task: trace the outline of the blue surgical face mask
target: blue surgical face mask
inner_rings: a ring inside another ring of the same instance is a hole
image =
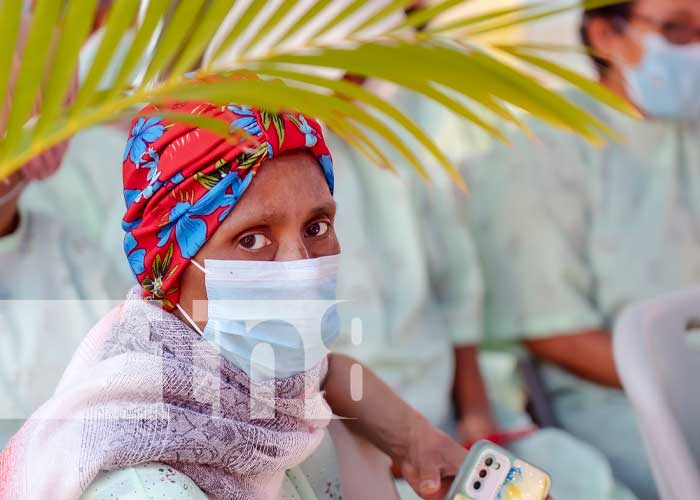
[[[700,119],[700,44],[674,45],[657,33],[645,35],[643,43],[644,55],[640,65],[633,67],[626,66],[623,70],[629,96],[646,114],[652,117],[676,120],[688,120],[692,121]]]
[[[205,273],[208,321],[202,332],[178,304],[179,310],[202,336],[217,346],[222,356],[244,371],[255,380],[289,377],[309,370],[323,361],[329,352],[329,348],[339,335],[339,321],[336,309],[336,284],[339,255],[312,259],[282,262],[262,261],[205,260],[204,267],[194,261],[190,261]]]

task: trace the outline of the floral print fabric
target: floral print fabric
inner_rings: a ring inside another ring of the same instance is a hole
[[[124,250],[132,271],[144,291],[144,297],[161,300],[167,310],[173,309],[179,298],[178,281],[189,260],[195,255],[234,207],[263,163],[285,152],[306,149],[313,153],[323,170],[332,193],[333,189],[332,160],[324,140],[320,126],[316,121],[290,112],[277,114],[244,106],[229,105],[221,106],[199,102],[176,103],[163,108],[148,105],[134,122],[123,157],[123,175],[126,210],[122,223],[125,233]],[[193,125],[159,117],[159,113],[200,115],[225,121],[233,131],[240,130],[248,135],[225,137]]]

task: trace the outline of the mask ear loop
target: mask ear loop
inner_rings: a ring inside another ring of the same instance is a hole
[[[190,262],[192,264],[200,270],[206,275],[206,271],[204,267],[196,261],[193,259],[191,259]]]
[[[194,321],[188,313],[183,309],[179,303],[175,306],[184,317],[189,324],[200,336],[204,336],[203,332]],[[191,259],[190,262],[192,264],[204,273],[206,274],[205,268],[193,259]]]
[[[181,307],[179,303],[176,306],[176,307],[184,317],[189,324],[200,336],[204,336],[203,332],[193,320],[187,312]]]

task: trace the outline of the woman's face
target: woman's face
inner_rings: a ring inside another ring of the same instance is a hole
[[[256,174],[247,190],[221,225],[193,258],[203,266],[206,259],[227,260],[285,261],[308,259],[338,254],[341,249],[333,227],[336,206],[321,168],[316,160],[309,152],[299,151],[284,154],[265,163]],[[182,273],[180,303],[190,315],[192,310],[192,301],[206,299],[204,273],[192,264]],[[194,318],[202,329],[206,323],[206,319]]]
[[[632,7],[632,14],[622,30],[616,28],[609,22],[602,19],[594,20],[588,28],[593,48],[610,60],[614,70],[620,71],[622,65],[635,67],[640,64],[644,55],[643,38],[650,33],[659,33],[673,43],[700,43],[700,2],[696,0],[637,0]]]

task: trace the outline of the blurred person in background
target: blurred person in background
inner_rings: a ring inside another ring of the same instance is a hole
[[[115,263],[115,279],[122,283],[131,283],[131,271],[122,257],[123,232],[118,226],[109,222],[122,217],[124,209],[121,185],[121,155],[124,150],[124,142],[130,131],[130,121],[114,122],[94,126],[78,133],[72,138],[64,159],[64,167],[44,182],[32,183],[24,194],[23,203],[33,210],[48,214],[60,213],[63,223],[72,226],[77,233],[103,251],[108,260]],[[78,68],[79,82],[84,82],[98,52],[113,0],[100,0],[97,5],[95,19],[91,34],[85,41],[80,53]],[[102,88],[117,78],[116,72],[120,67],[133,41],[133,29],[129,29],[123,35],[100,82]],[[148,46],[134,72],[134,78],[137,82],[152,54],[152,47]]]
[[[536,430],[525,413],[512,410],[515,388],[492,384],[489,392],[483,380],[479,363],[479,344],[482,338],[483,287],[476,253],[467,228],[459,220],[464,196],[431,157],[420,158],[430,177],[430,184],[413,171],[404,158],[392,157],[398,173],[377,167],[331,131],[326,135],[335,158],[337,186],[335,196],[339,209],[335,222],[336,232],[343,243],[338,280],[339,310],[345,330],[335,350],[361,360],[421,414],[466,445],[482,438],[502,439],[512,435],[521,439],[504,442],[514,453],[546,469],[553,477],[552,496],[558,500],[625,499],[635,498],[616,486],[606,459],[592,447],[557,429]],[[438,105],[408,91],[397,90],[370,80],[364,85],[398,107],[431,134],[448,155],[457,157],[479,149],[479,135],[465,141],[470,128]],[[407,484],[397,481],[402,499],[417,498]],[[460,139],[454,135],[457,130],[464,132]],[[480,196],[478,185],[471,196]]]
[[[52,392],[86,329],[104,313],[104,307],[92,300],[120,299],[127,288],[126,282],[117,277],[116,266],[86,239],[77,227],[47,213],[36,210],[26,202],[25,191],[55,174],[64,160],[69,143],[61,143],[35,158],[9,177],[0,182],[0,449],[21,424]],[[5,130],[12,91],[11,87],[0,115],[0,130]],[[20,58],[15,56],[9,82],[14,82],[19,70]],[[67,97],[71,98],[75,90],[72,86]]]
[[[522,340],[532,354],[544,363],[542,371],[556,417],[565,429],[597,447],[610,459],[615,475],[644,500],[659,498],[631,408],[623,393],[614,362],[610,330],[620,310],[627,304],[700,282],[700,28],[700,3],[695,0],[639,0],[591,10],[584,15],[581,30],[585,44],[593,50],[601,84],[637,107],[644,117],[640,122],[606,108],[573,91],[570,96],[583,107],[599,116],[626,137],[623,143],[614,142],[597,149],[580,139],[537,124],[532,141],[514,133],[512,147],[498,146],[487,156],[466,162],[465,170],[475,192],[467,212],[479,251],[486,285],[485,320],[487,338],[493,341]]]
[[[38,406],[50,396],[87,328],[99,318],[105,308],[92,300],[118,299],[126,290],[115,277],[115,266],[77,232],[60,220],[24,207],[20,198],[25,187],[42,176],[49,175],[58,168],[65,152],[66,145],[59,145],[36,158],[10,178],[0,183],[0,448]]]

